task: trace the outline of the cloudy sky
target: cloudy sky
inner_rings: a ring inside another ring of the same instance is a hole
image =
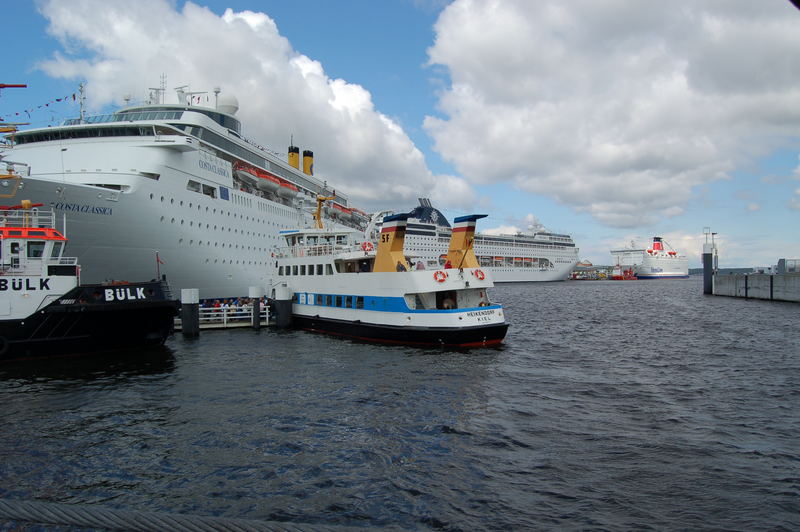
[[[142,100],[165,73],[169,90],[183,84],[198,92],[219,88],[238,97],[245,136],[283,153],[291,136],[299,147],[315,151],[315,173],[349,195],[352,203],[367,210],[387,207],[403,210],[413,207],[420,196],[429,197],[450,217],[474,211],[491,214],[482,230],[520,231],[535,223],[574,236],[583,257],[597,264],[610,264],[608,249],[659,235],[690,256],[690,266],[699,266],[703,226],[719,233],[722,266],[760,266],[774,264],[779,257],[800,258],[800,12],[787,0],[575,0],[570,2],[543,0],[410,0],[185,1],[48,0],[4,3],[6,42],[20,43],[11,57],[5,56],[4,83],[28,83],[29,89],[5,89],[0,96],[0,116],[42,127],[77,114],[72,101],[37,107],[72,93],[85,80],[90,112],[114,110],[126,95]]]

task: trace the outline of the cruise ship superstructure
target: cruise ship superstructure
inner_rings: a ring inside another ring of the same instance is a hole
[[[236,97],[214,90],[215,107],[192,105],[193,94],[178,89],[178,104],[163,103],[163,89],[146,104],[125,107],[112,114],[67,120],[63,125],[17,132],[13,139],[13,160],[28,166],[17,197],[39,201],[55,211],[58,228],[69,237],[69,253],[82,257],[82,281],[92,283],[109,279],[143,279],[165,274],[177,294],[181,288],[199,288],[201,299],[247,295],[249,286],[268,286],[271,268],[270,248],[280,243],[279,230],[311,224],[311,210],[318,194],[330,195],[323,181],[313,176],[313,153],[305,150],[301,169],[299,148],[290,145],[287,163],[282,156],[258,145],[242,136]],[[330,224],[365,229],[368,218],[365,212],[350,208],[344,194],[334,193],[325,210]]]
[[[553,233],[543,230],[527,234],[503,235],[475,234],[474,251],[482,268],[491,269],[494,282],[556,281],[566,280],[579,259],[579,251],[570,235]],[[420,197],[420,204],[409,213],[405,242],[406,254],[413,259],[419,259],[426,263],[443,263],[452,230],[445,216],[430,204],[428,199]]]

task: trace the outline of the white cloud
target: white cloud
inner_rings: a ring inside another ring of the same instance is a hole
[[[485,234],[494,235],[501,235],[516,234],[520,232],[520,230],[518,227],[511,225],[501,225],[497,227],[481,230],[481,233]]]
[[[800,38],[798,13],[790,3],[777,0],[756,3],[749,0],[650,2],[635,0],[577,0],[566,3],[554,0],[456,0],[443,11],[436,25],[436,42],[429,50],[430,64],[446,66],[452,85],[440,93],[440,117],[427,116],[424,127],[434,137],[436,150],[472,183],[510,182],[523,191],[546,195],[609,226],[636,227],[681,214],[697,187],[726,178],[734,166],[764,154],[795,134],[800,112],[796,104],[800,95],[794,73],[800,71]]]
[[[470,184],[456,176],[433,176],[422,155],[397,122],[375,109],[371,95],[364,87],[327,76],[321,63],[296,52],[268,15],[251,11],[235,12],[229,8],[221,16],[189,1],[178,11],[169,0],[140,0],[136,2],[97,0],[44,0],[39,9],[50,22],[48,31],[60,41],[64,49],[40,65],[50,76],[86,80],[89,103],[98,109],[113,102],[119,103],[123,94],[134,93],[142,100],[164,72],[168,77],[168,88],[190,83],[192,90],[210,90],[216,86],[238,98],[244,135],[283,153],[293,134],[295,144],[315,152],[315,172],[332,186],[347,194],[353,203],[365,209],[392,206],[424,196],[435,197],[442,207],[461,207],[475,198]]]

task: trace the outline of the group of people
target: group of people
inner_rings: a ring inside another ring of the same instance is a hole
[[[200,300],[200,309],[212,310],[214,315],[218,315],[221,320],[223,315],[229,320],[249,320],[252,313],[252,309],[255,298],[244,297],[240,298],[214,299]],[[267,298],[262,296],[260,306],[262,311],[267,308]]]

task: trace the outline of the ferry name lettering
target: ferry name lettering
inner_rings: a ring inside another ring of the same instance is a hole
[[[105,289],[104,293],[106,302],[146,299],[143,287],[138,287],[134,289],[130,287],[124,287],[126,288]]]
[[[467,312],[467,316],[477,318],[486,317],[494,314],[495,310],[491,309],[493,310],[473,311]]]
[[[229,178],[228,171],[226,168],[215,165],[201,159],[198,162],[200,168],[227,178],[228,176]]]
[[[50,278],[45,278],[39,279],[38,287],[37,289],[36,284],[31,278],[12,278],[10,279],[0,279],[0,291],[6,291],[10,290],[15,291],[27,291],[46,290],[50,290],[49,284]]]
[[[110,216],[112,215],[112,207],[103,207],[92,205],[83,205],[75,203],[68,203],[58,202],[60,203],[55,203],[54,208],[59,210],[103,215]]]

